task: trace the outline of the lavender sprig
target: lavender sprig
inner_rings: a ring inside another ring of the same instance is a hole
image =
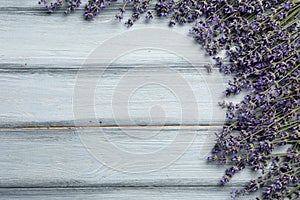
[[[106,7],[105,4],[105,0],[89,0],[87,4],[85,5],[85,9],[84,16],[86,20],[88,20],[92,19],[96,16],[99,15],[101,9],[105,8]]]
[[[45,9],[50,13],[52,13],[56,10],[62,7],[64,3],[64,0],[56,0],[55,2],[47,3],[47,0],[41,0],[37,3],[45,5]]]
[[[153,18],[153,16],[152,12],[148,8],[152,0],[142,0],[144,1],[136,0],[124,0],[123,6],[120,8],[119,9],[119,13],[115,14],[117,15],[115,16],[118,21],[120,21],[123,19],[125,11],[126,11],[126,6],[127,6],[131,5],[132,9],[131,8],[132,12],[131,16],[125,23],[125,24],[127,27],[131,27],[140,17],[143,13],[146,13],[146,19],[149,20]]]
[[[73,11],[75,11],[75,9],[79,8],[81,4],[81,0],[68,0],[68,6],[66,10],[65,9],[65,14],[68,14],[72,12]]]

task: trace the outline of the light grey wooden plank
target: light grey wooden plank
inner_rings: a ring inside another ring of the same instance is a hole
[[[189,127],[182,132],[180,142],[174,143],[179,135],[176,128],[163,129],[143,128],[101,129],[103,134],[97,129],[80,129],[80,133],[69,129],[47,130],[2,130],[0,133],[0,187],[72,187],[143,186],[216,186],[224,171],[224,166],[218,166],[206,163],[206,158],[213,144],[214,131]],[[255,176],[255,174],[247,170],[233,178],[229,185],[236,187],[243,185],[246,181]],[[115,149],[110,147],[111,144],[115,145],[122,152],[129,152],[132,159],[125,160],[122,158],[112,160],[116,154],[113,154]],[[153,159],[167,159],[157,163],[157,169],[149,172],[147,166],[151,164],[151,160],[147,160],[148,154],[158,156]],[[101,147],[97,149],[92,149],[91,143],[82,143],[78,134],[80,134],[81,138],[87,137],[101,143]],[[139,154],[144,157],[138,165]],[[169,157],[175,158],[180,157],[169,163]],[[103,155],[109,157],[99,157],[99,152],[103,152]],[[170,150],[166,155],[164,148],[170,148]],[[195,138],[191,143],[190,138],[195,135]],[[177,148],[171,148],[175,144]],[[137,172],[132,174],[131,170]]]
[[[236,188],[232,187],[173,187],[143,188],[123,188],[81,188],[59,189],[55,188],[51,189],[47,188],[47,189],[40,188],[32,189],[0,189],[0,199],[6,199],[4,200],[15,199],[82,199],[86,199],[90,200],[95,199],[127,199],[138,200],[143,199],[147,200],[154,199],[158,199],[167,200],[171,199],[178,200],[205,200],[209,199],[222,200],[230,200],[230,192]],[[239,199],[249,199],[255,195],[251,195]]]
[[[23,13],[6,13],[0,12],[0,50],[1,68],[17,68],[29,66],[36,68],[72,68],[80,66],[83,62],[93,50],[107,40],[128,31],[124,24],[118,22],[113,19],[116,12],[112,10],[102,16],[97,17],[93,22],[85,21],[80,13],[75,13],[69,16],[65,16],[60,14],[56,14],[51,16],[41,16]],[[185,26],[170,28],[167,25],[167,19],[160,20],[156,19],[149,23],[145,23],[145,21],[141,19],[136,25],[129,30],[131,31],[140,28],[163,28],[181,34],[185,37],[187,37],[190,26]],[[203,65],[203,51],[199,49],[199,63]],[[185,44],[193,47],[198,47],[191,38],[190,44]],[[135,59],[144,62],[145,54]],[[168,63],[168,58],[165,58],[165,63]],[[162,59],[156,59],[162,61]]]
[[[132,72],[130,67],[121,69],[117,68],[112,68],[106,71],[97,84],[95,92],[95,112],[96,116],[93,120],[94,113],[87,109],[93,107],[93,103],[74,105],[74,99],[83,99],[94,98],[84,95],[77,97],[74,94],[74,86],[79,84],[76,80],[77,70],[70,70],[66,71],[58,70],[55,71],[43,70],[38,71],[32,70],[0,72],[0,86],[1,90],[0,97],[0,126],[5,127],[36,126],[74,126],[74,107],[78,108],[81,114],[87,113],[87,117],[75,116],[84,121],[83,126],[137,125],[161,125],[184,124],[188,125],[195,124],[223,124],[224,116],[224,111],[218,106],[218,102],[222,101],[225,79],[216,72],[209,74],[203,69],[198,72],[192,69],[176,69],[178,76],[184,80],[184,84],[179,83],[169,72],[161,72],[149,67],[141,67]],[[91,84],[90,75],[88,71],[86,76],[81,84],[84,90],[88,90]]]

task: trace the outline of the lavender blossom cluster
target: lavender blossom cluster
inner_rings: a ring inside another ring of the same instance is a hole
[[[119,12],[115,16],[116,19],[120,21],[123,20],[125,11],[129,5],[132,12],[131,16],[124,24],[130,27],[139,19],[141,15],[145,13],[146,20],[149,20],[153,18],[153,14],[149,7],[151,0],[146,0],[142,1],[138,0],[123,0],[122,5],[119,9]],[[60,8],[65,7],[64,14],[69,14],[76,9],[80,7],[82,3],[81,0],[62,0],[50,1],[50,3],[46,0],[38,0],[38,4],[44,5],[47,12],[52,13]],[[101,10],[110,6],[112,2],[117,2],[117,0],[88,0],[84,6],[84,18],[87,20],[91,20],[95,18],[95,17],[99,15]]]
[[[158,17],[170,17],[169,25],[173,26],[177,24],[193,23],[190,33],[215,61],[215,67],[225,74],[231,74],[234,78],[230,80],[223,96],[238,95],[244,90],[245,94],[243,100],[237,104],[225,101],[219,104],[226,110],[226,122],[221,130],[216,133],[216,143],[207,161],[230,166],[220,181],[221,186],[228,183],[234,175],[248,167],[259,174],[258,178],[251,180],[243,188],[233,191],[232,196],[236,198],[257,191],[261,191],[261,195],[256,200],[263,199],[269,200],[276,199],[300,199],[300,85],[299,80],[300,50],[300,2],[296,0],[207,0],[159,0],[153,5],[150,0],[124,0],[115,18],[120,21],[124,18],[126,7],[131,6],[132,16],[124,23],[130,27],[144,14],[147,21],[154,17],[153,9]],[[111,0],[89,0],[85,6],[85,19],[92,19],[99,14],[100,10],[111,4]],[[44,0],[40,0],[39,4],[45,4],[49,13],[61,8],[64,0],[58,0],[54,3],[49,4]],[[68,0],[67,14],[80,6],[80,0]],[[286,146],[286,151],[278,153],[274,150],[281,146]]]
[[[79,8],[81,4],[81,0],[58,0],[55,2],[50,2],[49,4],[47,0],[39,0],[38,4],[40,4],[45,5],[45,9],[50,13],[52,13],[57,10],[61,8],[65,4],[67,4],[67,6],[65,10],[65,13],[68,14],[75,10],[77,8]]]

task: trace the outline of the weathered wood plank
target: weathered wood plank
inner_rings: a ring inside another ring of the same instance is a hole
[[[214,131],[197,128],[193,129],[189,127],[179,135],[176,128],[171,129],[137,128],[130,128],[114,129],[110,128],[102,129],[79,129],[80,133],[70,129],[44,130],[4,130],[0,131],[0,187],[71,187],[144,186],[217,186],[218,181],[224,172],[224,166],[218,166],[206,163],[206,158],[210,151],[213,145]],[[255,175],[251,172],[247,170],[236,176],[228,185],[239,187],[247,180]],[[157,169],[150,172],[146,171],[148,166],[151,164],[151,160],[147,160],[148,156],[153,154],[158,159],[179,158],[169,163],[162,161],[156,165]],[[122,153],[129,152],[132,159],[125,160],[122,158],[109,160],[109,158],[115,158],[114,149],[110,145],[115,145]],[[86,136],[102,145],[97,149],[91,149],[96,146],[87,144],[84,139]],[[163,148],[172,147],[175,144],[177,148],[171,148],[167,155]],[[137,159],[139,155],[143,155],[145,159],[140,160],[139,165]],[[110,157],[100,157],[97,153],[102,152],[104,156],[112,156]],[[175,143],[177,137],[182,138]],[[190,142],[191,136],[196,137]],[[133,169],[136,173],[129,172]]]
[[[85,95],[75,97],[74,93],[77,71],[75,70],[38,70],[29,70],[0,72],[0,86],[1,90],[0,97],[0,127],[42,126],[73,126],[74,114],[73,110],[75,106],[83,116],[92,116],[95,114],[88,111],[88,107],[95,105],[95,110],[96,118],[81,118],[85,121],[84,126],[91,126],[96,124],[96,126],[127,125],[166,125],[183,124],[187,125],[198,124],[204,125],[211,124],[222,124],[224,117],[224,111],[218,106],[218,102],[222,100],[222,92],[225,87],[222,83],[226,81],[216,72],[209,74],[203,69],[197,72],[192,69],[179,69],[176,73],[184,80],[183,84],[179,83],[169,71],[161,72],[149,67],[141,67],[132,72],[132,68],[129,67],[121,69],[117,68],[112,68],[106,71],[97,84],[95,92],[95,104],[91,103],[77,106],[73,104],[75,98],[82,100],[94,97],[89,97]],[[89,71],[81,84],[84,90],[89,90],[91,83]],[[194,114],[199,115],[196,118]]]
[[[230,192],[236,188],[230,187],[172,187],[140,188],[136,187],[132,188],[123,188],[71,188],[67,189],[63,188],[50,188],[42,189],[44,188],[20,189],[0,189],[0,199],[6,199],[4,200],[15,199],[73,199],[85,199],[89,200],[96,199],[116,199],[120,200],[125,199],[138,200],[143,199],[147,200],[154,199],[168,200],[172,199],[177,200],[205,200],[209,199],[224,200],[230,200]],[[254,195],[248,196],[240,199],[250,199]]]
[[[93,21],[84,21],[79,13],[68,16],[64,16],[60,14],[56,14],[51,16],[39,16],[28,13],[6,13],[0,12],[0,45],[0,50],[1,68],[25,68],[28,66],[31,68],[78,68],[93,50],[104,42],[125,32],[134,30],[140,28],[162,28],[171,32],[182,34],[184,38],[187,37],[190,26],[175,27],[171,29],[167,25],[167,20],[153,20],[153,22],[147,24],[142,20],[130,29],[126,28],[123,23],[119,23],[113,19],[115,12],[111,10],[109,13],[99,17]],[[199,48],[199,64],[203,65],[204,60],[203,53],[196,43],[194,45],[192,37],[189,44],[179,44]],[[171,60],[159,53],[155,55],[158,61],[166,63]],[[138,56],[135,60],[142,63],[146,59],[144,54]],[[154,42],[153,38],[148,38]]]

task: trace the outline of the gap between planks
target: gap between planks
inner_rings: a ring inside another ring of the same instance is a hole
[[[22,186],[16,187],[14,186],[10,187],[4,186],[0,186],[0,191],[6,189],[34,189],[32,190],[39,189],[53,189],[80,190],[85,189],[89,190],[98,189],[103,189],[107,188],[112,189],[158,189],[160,188],[167,189],[180,188],[185,189],[212,188],[219,188],[217,187],[224,188],[235,188],[239,186],[241,186],[239,182],[238,184],[232,184],[223,186],[214,184],[198,185],[167,185],[169,184],[163,185],[164,184],[158,185],[117,185],[111,184],[113,185],[93,186],[88,186],[90,185],[84,186],[52,186],[38,186],[40,187],[34,186]]]

